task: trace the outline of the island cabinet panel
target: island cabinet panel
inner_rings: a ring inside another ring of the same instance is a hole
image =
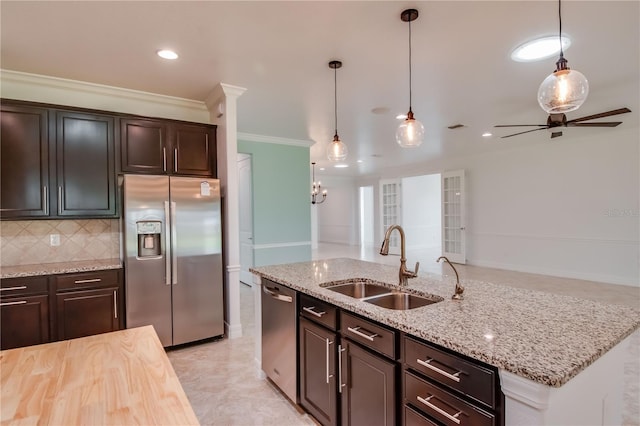
[[[339,378],[341,390],[342,425],[382,425],[391,426],[396,424],[396,363],[388,360],[365,349],[345,338],[343,341],[340,354],[342,370]]]
[[[57,317],[57,340],[63,340],[108,332],[118,330],[124,327],[123,316],[122,270],[107,270],[101,271],[58,275],[54,277],[56,293]]]
[[[300,380],[300,404],[323,425],[338,425],[338,409],[336,376],[337,334],[305,318],[300,318],[299,327],[299,358]]]
[[[175,122],[171,120],[120,118],[120,147],[121,169],[122,173],[163,174],[190,176],[216,177],[216,126],[203,124]]]
[[[115,151],[114,134],[114,117],[110,116],[64,111],[57,111],[56,116],[56,151],[57,215],[73,217],[117,217],[116,198]]]
[[[48,203],[47,198],[50,190],[49,179],[49,111],[45,108],[7,104],[4,100],[0,106],[0,213],[3,219],[45,217],[49,215]]]
[[[3,279],[0,283],[0,346],[2,350],[51,342],[48,287],[47,276],[38,277]]]

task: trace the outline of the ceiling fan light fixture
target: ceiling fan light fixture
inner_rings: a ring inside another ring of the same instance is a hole
[[[333,60],[328,63],[330,68],[334,70],[334,104],[335,132],[333,140],[327,148],[327,158],[333,163],[344,161],[348,155],[348,148],[339,138],[337,127],[337,69],[342,67],[342,61]]]
[[[589,86],[586,77],[578,71],[572,70],[568,67],[568,62],[564,57],[561,39],[562,30],[561,7],[561,0],[558,0],[559,31],[558,36],[559,40],[560,52],[559,58],[556,64],[556,69],[553,73],[546,77],[539,87],[537,96],[539,104],[544,111],[550,114],[564,113],[576,110],[585,102],[589,92]]]
[[[406,9],[401,14],[401,20],[404,22],[408,22],[409,30],[409,110],[406,118],[399,126],[396,132],[396,141],[402,148],[410,148],[419,147],[422,143],[424,139],[424,127],[422,123],[414,118],[414,115],[412,111],[412,85],[411,79],[412,75],[411,62],[411,22],[417,19],[419,15],[418,11],[415,9]]]

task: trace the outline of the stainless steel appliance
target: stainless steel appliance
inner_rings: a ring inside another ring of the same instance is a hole
[[[164,347],[173,346],[224,334],[222,259],[222,243],[219,181],[214,179],[140,175],[125,175],[123,184],[124,202],[123,220],[125,261],[126,324],[128,328],[152,324]]]
[[[267,375],[293,402],[297,402],[297,356],[296,352],[297,330],[296,291],[264,279],[262,283],[261,305],[262,331],[262,369]]]

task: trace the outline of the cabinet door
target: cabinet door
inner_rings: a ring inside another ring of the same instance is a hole
[[[90,290],[62,293],[57,293],[57,307],[58,339],[63,340],[119,330],[118,295],[119,291],[116,287],[107,289]]]
[[[167,172],[167,150],[166,146],[167,126],[161,121],[153,120],[131,119],[121,119],[120,124],[120,134],[121,168],[123,172],[132,173],[163,174]]]
[[[13,105],[7,105],[3,103],[1,107],[0,120],[0,211],[3,219],[23,217],[32,217],[45,216],[49,215],[47,198],[49,189],[48,126],[48,110],[41,108]]]
[[[216,177],[216,138],[215,127],[204,125],[177,124],[173,127],[172,136],[172,154],[173,158],[172,173],[182,175],[205,176]]]
[[[337,425],[337,393],[335,371],[336,349],[337,345],[336,334],[323,328],[304,318],[299,319],[299,358],[300,380],[300,404],[323,425]]]
[[[49,323],[49,297],[46,295],[38,295],[7,299],[3,299],[0,303],[0,322],[1,326],[0,335],[0,348],[2,350],[45,343],[50,342]]]
[[[341,397],[342,425],[386,425],[390,426],[396,424],[396,365],[382,357],[374,354],[343,338],[340,355],[342,371],[340,375]]]
[[[56,131],[57,135],[56,146],[57,188],[57,216],[92,217],[117,217],[114,130],[114,117],[63,111],[56,111]]]

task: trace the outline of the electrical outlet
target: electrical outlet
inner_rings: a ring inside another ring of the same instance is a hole
[[[60,246],[60,235],[58,234],[50,234],[50,246]]]

